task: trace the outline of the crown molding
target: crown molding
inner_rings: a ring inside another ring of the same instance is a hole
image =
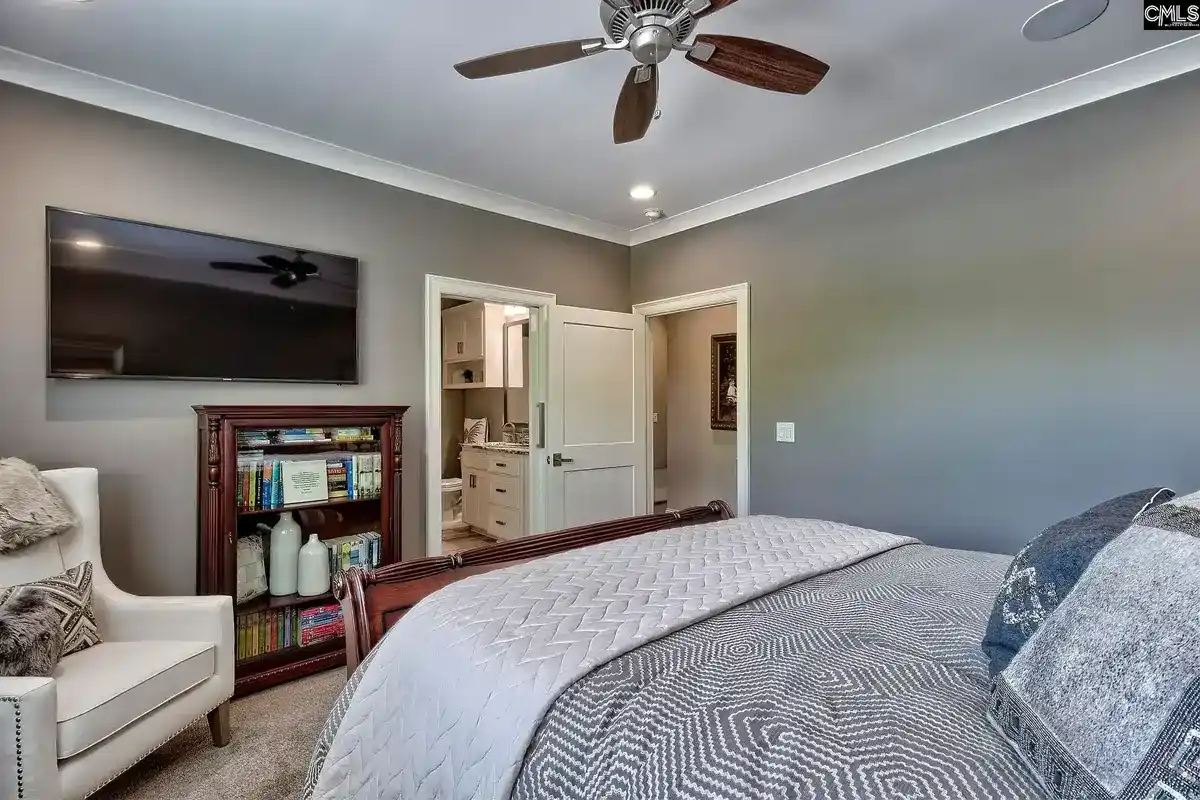
[[[687,211],[631,231],[392,162],[147,89],[66,66],[0,46],[0,80],[208,136],[444,200],[618,244],[636,246],[772,204],[1198,69],[1200,65],[1200,37],[1200,33],[1115,63]]]
[[[8,48],[0,47],[0,80],[230,142],[444,200],[607,241],[629,245],[628,230],[409,167],[147,89],[63,65]]]
[[[1129,58],[838,159],[633,230],[629,244],[635,246],[727,218],[949,148],[1198,69],[1200,65],[1200,33]]]

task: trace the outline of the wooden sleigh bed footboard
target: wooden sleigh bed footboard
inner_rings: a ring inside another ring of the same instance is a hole
[[[724,501],[716,500],[705,506],[674,512],[633,517],[531,536],[517,540],[485,546],[459,554],[426,558],[368,571],[355,567],[335,576],[333,590],[344,612],[347,670],[351,673],[396,621],[424,597],[457,580],[560,552],[649,532],[728,519],[735,515]]]

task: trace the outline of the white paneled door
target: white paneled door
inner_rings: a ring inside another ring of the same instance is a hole
[[[645,320],[644,316],[554,305],[550,310],[548,401],[546,412],[547,506],[549,531],[642,514],[646,506],[647,445],[646,430]]]

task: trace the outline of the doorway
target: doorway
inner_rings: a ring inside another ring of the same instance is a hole
[[[661,513],[704,505],[717,498],[735,506],[737,497],[737,470],[736,427],[730,418],[736,416],[737,384],[730,348],[736,335],[736,304],[727,304],[648,317],[650,345],[649,352],[652,390],[652,462],[654,474],[654,512]]]
[[[430,275],[426,277],[425,323],[426,373],[426,556],[454,554],[499,541],[515,539],[545,529],[541,487],[545,478],[536,427],[544,424],[545,369],[544,318],[556,299],[552,294]]]
[[[742,284],[635,305],[633,310],[644,315],[649,344],[647,425],[650,471],[647,489],[648,500],[646,512],[676,510],[718,499],[726,500],[740,517],[749,514],[749,393],[750,299],[749,284]]]

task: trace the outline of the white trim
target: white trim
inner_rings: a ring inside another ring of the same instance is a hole
[[[395,187],[546,226],[621,244],[629,244],[627,230],[355,151],[232,114],[0,46],[0,80],[249,147]]]
[[[1200,68],[1200,33],[1129,58],[820,165],[633,230],[629,242],[632,247],[791,198],[1037,120],[1195,70]]]
[[[749,515],[749,483],[750,463],[749,456],[750,428],[750,284],[743,283],[634,305],[633,312],[645,316],[647,326],[650,317],[665,315],[729,304],[736,304],[738,411],[736,439],[737,457],[737,494],[735,511],[739,517]],[[653,382],[651,358],[647,358],[647,425],[648,447],[650,451],[648,496],[650,500],[649,513],[653,512],[654,485],[652,449],[653,445]],[[648,351],[650,338],[647,330],[646,345]]]
[[[418,193],[611,242],[635,246],[771,204],[1195,70],[1200,68],[1200,33],[1114,63],[716,201],[668,216],[665,220],[630,230],[477,187],[92,73],[86,72],[0,46],[0,80],[250,147]]]
[[[531,314],[531,331],[535,352],[531,354],[530,373],[530,404],[535,409],[538,402],[546,402],[546,337],[536,332],[546,330],[545,318],[549,308],[557,303],[555,294],[427,274],[425,280],[423,349],[425,365],[425,457],[424,520],[426,556],[440,555],[442,551],[441,498],[440,480],[442,461],[441,449],[443,353],[441,339],[441,300],[444,296],[540,309],[538,314]],[[527,477],[530,498],[544,497],[545,476],[544,459],[535,456],[536,442],[531,440],[529,464],[533,467]],[[545,529],[545,504],[534,502],[529,508],[531,532],[539,532]],[[534,419],[531,408],[531,428]]]

